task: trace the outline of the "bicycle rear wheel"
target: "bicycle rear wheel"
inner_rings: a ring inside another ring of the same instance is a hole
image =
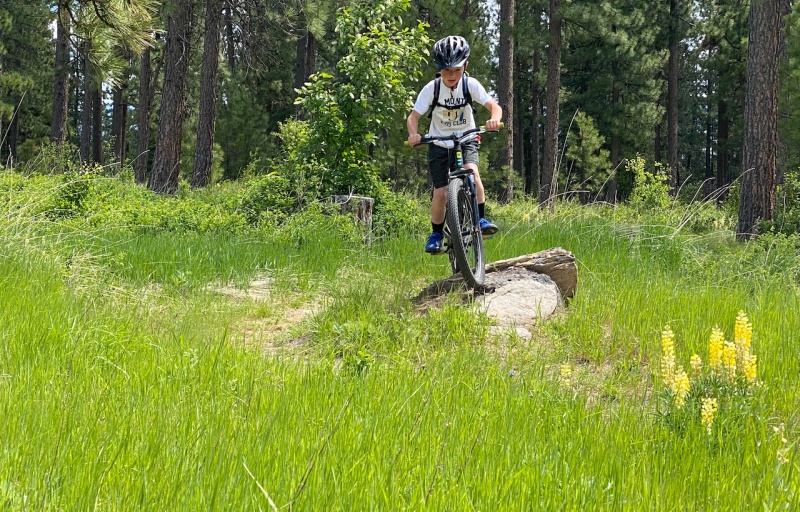
[[[480,226],[475,222],[474,203],[466,182],[468,176],[461,179],[453,179],[449,181],[447,193],[446,214],[446,219],[449,230],[453,253],[459,270],[467,284],[473,288],[481,287],[484,281],[485,273],[485,263]]]

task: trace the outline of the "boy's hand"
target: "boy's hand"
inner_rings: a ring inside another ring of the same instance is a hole
[[[408,139],[408,143],[410,146],[414,146],[420,143],[421,141],[421,136],[418,134],[412,134],[414,135],[409,135]]]
[[[498,131],[501,127],[501,123],[499,120],[489,119],[491,120],[486,121],[485,126],[486,130],[489,131]]]

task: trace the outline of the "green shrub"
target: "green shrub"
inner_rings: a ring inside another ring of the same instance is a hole
[[[662,210],[670,206],[671,200],[669,192],[668,176],[659,170],[657,163],[654,172],[651,172],[646,169],[646,163],[643,157],[637,155],[635,158],[626,162],[626,171],[632,173],[634,177],[634,186],[629,199],[629,204],[636,209],[640,211],[645,210]]]
[[[385,187],[376,199],[373,215],[373,232],[375,236],[380,237],[396,236],[411,233],[419,233],[428,229],[429,215],[419,199],[406,194],[392,192]]]
[[[774,223],[775,229],[779,232],[788,234],[800,232],[800,171],[796,170],[785,173],[783,183],[778,186],[776,197],[775,222]]]
[[[291,194],[291,184],[289,180],[275,173],[271,173],[263,175],[256,175],[248,179],[242,191],[241,201],[237,209],[246,219],[250,225],[259,225],[268,219],[280,218],[291,212],[295,206],[295,201]]]

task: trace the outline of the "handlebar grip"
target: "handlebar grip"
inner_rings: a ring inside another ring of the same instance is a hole
[[[498,127],[497,130],[488,130],[485,125],[480,126],[480,130],[481,129],[485,131],[498,131],[501,129],[505,126],[503,122],[500,122]]]

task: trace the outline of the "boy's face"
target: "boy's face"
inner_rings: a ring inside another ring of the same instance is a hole
[[[454,89],[459,83],[466,68],[466,64],[460,67],[452,68],[445,68],[441,70],[441,77],[445,85],[449,88]]]

